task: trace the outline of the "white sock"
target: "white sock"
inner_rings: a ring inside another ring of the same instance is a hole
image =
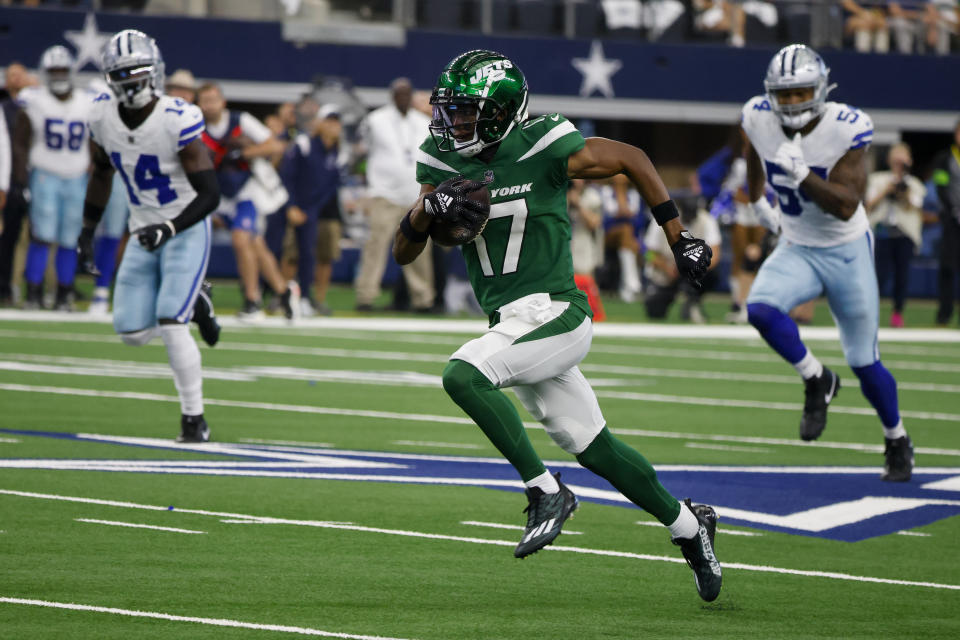
[[[801,360],[793,365],[804,380],[819,377],[823,372],[823,364],[814,356],[809,349],[806,354]]]
[[[526,488],[532,488],[536,487],[540,489],[546,494],[554,494],[559,492],[559,486],[555,478],[551,475],[549,471],[545,471],[545,472],[525,483]]]
[[[641,284],[637,262],[637,256],[635,252],[630,249],[622,248],[618,250],[618,255],[621,272],[621,288],[635,294],[641,292]]]
[[[203,413],[201,358],[200,352],[194,339],[190,333],[186,324],[160,324],[161,335],[167,350],[169,362],[174,376],[174,380],[181,402],[181,412],[185,415],[199,415]]]
[[[677,518],[672,524],[668,525],[672,538],[676,539],[687,538],[693,538],[699,530],[699,521],[686,504],[680,502],[680,512]]]
[[[885,438],[890,439],[897,439],[908,435],[904,427],[902,418],[895,427],[890,428],[884,427],[884,434]]]

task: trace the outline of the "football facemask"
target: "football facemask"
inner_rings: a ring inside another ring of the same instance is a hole
[[[430,129],[439,151],[455,151],[465,157],[474,156],[482,150],[503,140],[515,125],[526,120],[528,95],[526,81],[520,69],[502,55],[491,51],[477,50],[462,54],[449,63],[441,74],[429,100],[434,109],[434,116]]]
[[[159,50],[154,40],[142,32],[134,30],[126,30],[115,34],[103,48],[102,65],[108,86],[124,106],[135,109],[143,108],[156,96],[161,95],[164,78],[164,63]]]
[[[772,109],[784,126],[795,130],[801,128],[823,113],[828,94],[836,85],[828,85],[829,70],[818,53],[806,46],[794,44],[781,49],[770,62],[764,82],[765,90]],[[791,104],[782,104],[778,98],[778,92],[790,89],[813,88],[813,97],[809,100]]]

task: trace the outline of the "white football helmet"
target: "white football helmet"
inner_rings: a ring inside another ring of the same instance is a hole
[[[54,95],[61,96],[69,93],[74,86],[75,58],[65,46],[56,45],[45,50],[41,57],[39,66],[42,76],[43,82]]]
[[[765,90],[772,109],[783,125],[792,129],[799,129],[823,113],[828,93],[837,85],[828,85],[829,70],[819,55],[814,50],[803,44],[792,44],[781,49],[773,58],[769,64],[764,82]],[[779,90],[812,87],[815,93],[811,100],[796,104],[780,104],[775,93]]]
[[[162,94],[165,76],[163,59],[154,39],[137,30],[129,29],[117,33],[107,42],[102,51],[102,67],[106,82],[121,104],[129,108],[138,109],[147,105],[154,97]]]

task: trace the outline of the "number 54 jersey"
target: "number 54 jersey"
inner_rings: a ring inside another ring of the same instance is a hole
[[[870,228],[862,201],[852,217],[845,221],[824,211],[802,188],[797,188],[774,160],[779,144],[788,140],[778,117],[771,109],[766,96],[756,96],[745,104],[742,111],[742,126],[763,164],[767,183],[777,192],[781,213],[782,236],[791,243],[808,246],[823,247],[840,245],[860,237]],[[813,130],[801,138],[801,148],[806,162],[811,171],[826,180],[834,166],[848,151],[863,148],[872,142],[873,126],[871,118],[864,112],[842,103],[827,102],[820,120]]]
[[[182,166],[178,153],[204,131],[204,121],[200,109],[178,98],[162,95],[144,122],[131,130],[120,118],[118,103],[111,94],[103,93],[96,98],[90,116],[90,133],[92,140],[103,148],[126,187],[130,206],[129,229],[133,231],[148,225],[160,223],[175,218],[196,195]]]

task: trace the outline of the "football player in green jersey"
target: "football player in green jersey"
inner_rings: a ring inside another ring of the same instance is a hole
[[[528,490],[527,525],[514,556],[525,557],[552,543],[579,502],[557,475],[551,475],[531,445],[516,408],[500,389],[511,386],[522,403],[560,447],[575,456],[580,464],[610,481],[619,491],[666,525],[694,573],[699,595],[710,602],[721,590],[721,568],[712,549],[717,516],[711,507],[678,501],[659,483],[653,466],[639,453],[619,440],[606,428],[595,394],[577,366],[588,352],[592,336],[591,312],[584,295],[574,285],[566,195],[570,178],[603,178],[625,173],[645,199],[672,246],[680,273],[697,283],[711,261],[711,248],[682,228],[674,203],[645,152],[632,146],[603,138],[584,139],[571,122],[556,113],[529,119],[527,81],[518,67],[501,54],[477,49],[458,56],[445,67],[430,98],[435,111],[430,135],[419,149],[416,168],[422,194],[397,230],[393,254],[400,264],[410,263],[422,250],[435,219],[483,231],[462,247],[471,284],[491,324],[487,334],[466,343],[452,355],[443,375],[443,386],[452,399],[472,418],[519,473]],[[490,189],[489,219],[484,205],[467,196],[482,185]]]

